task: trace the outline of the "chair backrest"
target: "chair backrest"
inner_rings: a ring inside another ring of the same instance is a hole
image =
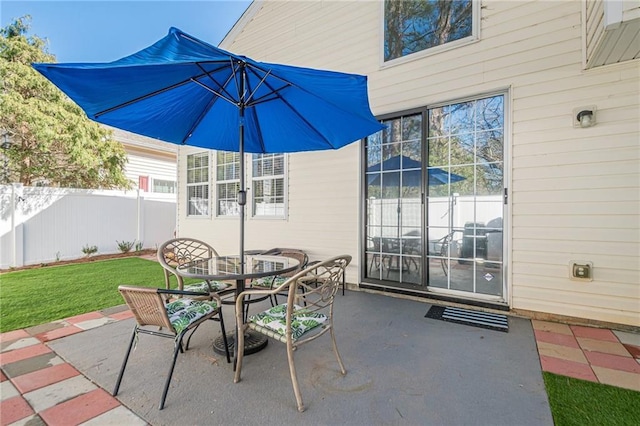
[[[157,289],[144,287],[121,285],[118,289],[133,314],[139,326],[152,325],[166,328],[174,333],[176,332],[169,319],[165,306],[164,301]]]
[[[218,255],[217,251],[208,244],[200,240],[189,238],[174,238],[163,243],[157,251],[157,260],[164,269],[166,289],[170,289],[169,274],[176,276],[178,283],[178,287],[181,291],[184,285],[181,277],[175,273],[176,267],[193,261],[210,258]]]
[[[276,255],[294,258],[298,260],[300,263],[299,267],[292,271],[281,275],[283,277],[292,277],[300,271],[306,268],[309,260],[308,255],[304,251],[299,249],[283,248],[273,248],[262,253],[266,255]]]
[[[333,301],[338,290],[342,284],[346,268],[352,260],[352,256],[348,255],[341,255],[323,261],[314,263],[310,266],[291,277],[288,282],[295,281],[289,290],[287,303],[288,308],[296,305],[300,306],[304,305],[306,310],[312,312],[329,309],[329,316],[331,316],[333,309]]]

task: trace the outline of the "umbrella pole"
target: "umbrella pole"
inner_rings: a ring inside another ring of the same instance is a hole
[[[245,270],[244,247],[244,221],[246,200],[245,179],[244,145],[245,93],[245,66],[244,62],[240,62],[239,67],[240,79],[239,114],[239,145],[240,167],[240,186],[238,194],[238,202],[240,209],[239,215],[240,217],[240,240],[239,247],[240,269],[240,273],[244,274]]]

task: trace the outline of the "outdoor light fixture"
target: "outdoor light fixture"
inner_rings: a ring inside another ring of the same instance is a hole
[[[574,109],[574,127],[586,128],[594,126],[596,123],[596,118],[595,114],[596,110],[595,106],[588,106]]]
[[[584,128],[589,127],[590,127],[595,123],[593,111],[589,110],[581,110],[577,115],[577,119],[580,123],[580,126]]]

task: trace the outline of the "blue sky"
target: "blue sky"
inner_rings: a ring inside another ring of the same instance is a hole
[[[56,0],[23,1],[0,0],[0,23],[3,28],[15,18],[31,14],[31,27],[29,33],[49,40],[49,52],[55,55],[58,62],[108,62],[124,57],[152,44],[166,35],[170,27],[174,26],[185,32],[217,46],[252,1],[236,0],[181,1],[139,0],[134,1],[110,0],[60,1]]]

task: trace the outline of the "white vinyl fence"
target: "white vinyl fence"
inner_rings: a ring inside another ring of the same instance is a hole
[[[0,269],[79,258],[84,256],[83,247],[97,246],[99,254],[119,253],[118,242],[140,242],[145,249],[156,248],[163,242],[173,237],[176,224],[176,194],[139,193],[135,191],[114,191],[70,189],[39,187],[23,187],[18,184],[0,186]]]

